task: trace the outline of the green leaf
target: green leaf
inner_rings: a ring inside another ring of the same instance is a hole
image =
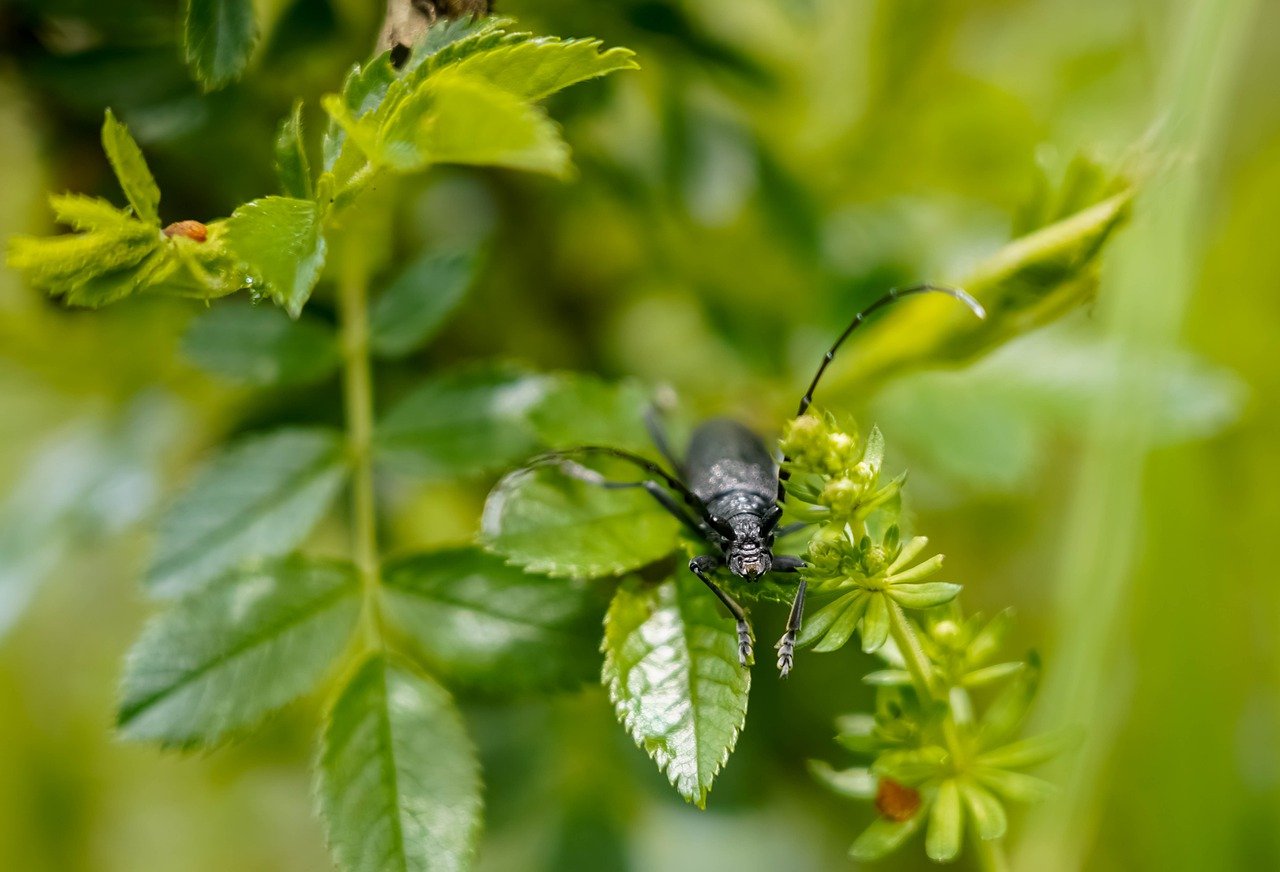
[[[345,80],[340,95],[328,95],[322,101],[331,117],[323,142],[323,167],[326,172],[334,169],[346,139],[346,132],[337,119],[342,117],[353,123],[367,114],[377,109],[385,96],[389,87],[396,79],[396,70],[390,65],[389,53],[384,52],[362,65],[354,65]],[[438,30],[433,27],[430,32]]]
[[[1002,689],[986,709],[979,724],[979,734],[983,746],[988,748],[997,745],[1016,733],[1026,717],[1039,686],[1040,671],[1038,660],[1034,655],[1028,661],[1026,668],[1016,673],[1012,681]]]
[[[967,779],[959,783],[961,793],[980,839],[987,840],[1002,838],[1007,830],[1007,815],[1002,803],[986,789],[971,780]]]
[[[876,736],[876,721],[873,715],[862,713],[855,713],[839,717],[837,724],[837,731],[836,741],[843,746],[857,753],[873,753],[879,747],[879,742]]]
[[[940,746],[932,745],[921,748],[887,751],[877,757],[872,768],[874,773],[880,776],[887,777],[906,785],[913,786],[942,774],[951,766],[948,752]]]
[[[541,442],[546,448],[559,449],[582,445],[607,445],[647,453],[653,449],[644,422],[644,414],[651,402],[649,392],[638,382],[611,383],[590,375],[566,373],[551,377],[545,396],[532,408],[529,418]]]
[[[474,277],[477,264],[476,252],[432,252],[420,257],[407,267],[374,302],[370,315],[370,346],[374,352],[384,357],[399,357],[414,351],[433,337],[464,297]]]
[[[482,801],[478,759],[458,711],[446,691],[424,675],[382,657],[373,657],[360,668],[337,698],[326,720],[318,764],[316,794],[336,866],[346,872],[459,872],[469,869],[481,828]]]
[[[122,188],[135,213],[142,222],[159,227],[158,205],[160,200],[160,192],[140,149],[130,134],[126,126],[117,120],[109,108],[105,114],[101,135],[104,150]]]
[[[323,379],[336,370],[340,357],[336,340],[331,329],[318,319],[304,316],[295,321],[278,309],[245,303],[229,302],[211,309],[197,318],[185,334],[182,345],[183,354],[202,369],[241,383],[258,386],[302,384]]]
[[[524,100],[538,101],[573,84],[621,70],[638,68],[633,52],[624,48],[614,48],[601,52],[601,41],[594,39],[563,40],[552,37],[504,45],[466,56],[453,65],[450,70],[479,78]]]
[[[910,673],[903,669],[886,669],[872,672],[863,676],[863,683],[873,686],[893,686],[904,687],[910,685],[912,681]]]
[[[835,770],[827,761],[815,760],[808,760],[808,767],[811,774],[816,780],[834,792],[850,798],[868,800],[873,799],[877,791],[877,779],[866,767],[855,767],[843,770]]]
[[[599,674],[599,642],[603,603],[583,581],[557,580],[529,574],[473,547],[459,547],[402,558],[386,566],[383,577],[390,614],[406,629],[437,674],[475,686],[504,691],[572,686]]]
[[[1058,789],[1051,783],[1043,779],[1023,773],[974,765],[969,771],[985,786],[1006,799],[1015,802],[1032,803],[1039,802],[1054,796]]]
[[[1076,730],[1064,729],[1050,732],[1031,737],[984,752],[976,759],[980,765],[1002,769],[1015,769],[1031,767],[1048,761],[1077,744],[1081,738]]]
[[[303,137],[302,116],[302,100],[296,100],[290,115],[281,122],[275,143],[275,164],[282,191],[286,196],[303,199],[312,199],[314,193],[308,158]]]
[[[885,439],[878,426],[873,426],[867,438],[863,454],[863,461],[869,464],[877,475],[883,465],[885,450]]]
[[[343,441],[337,432],[311,429],[285,429],[245,439],[221,454],[175,502],[160,522],[157,552],[145,582],[152,595],[173,596],[199,587],[249,558],[275,557],[293,550],[325,512],[345,478],[346,464]]]
[[[960,851],[963,835],[963,812],[958,784],[955,779],[946,779],[940,785],[930,811],[930,818],[926,833],[926,854],[932,859],[938,862],[949,862],[955,859]]]
[[[161,249],[160,234],[156,228],[121,213],[121,223],[84,233],[41,238],[18,236],[10,240],[7,259],[10,266],[21,273],[26,282],[48,294],[63,297],[68,304],[95,307],[116,301],[133,293],[137,286],[136,276],[143,265]],[[87,217],[83,210],[74,215],[79,222]]]
[[[381,461],[412,474],[436,478],[457,478],[507,466],[530,457],[539,446],[525,415],[540,398],[545,390],[545,378],[510,366],[488,366],[432,376],[392,408],[378,425],[374,444]]]
[[[953,601],[962,589],[961,585],[943,582],[925,582],[921,583],[896,583],[889,586],[886,593],[905,608],[916,609],[925,609],[934,607]]]
[[[258,35],[252,0],[186,0],[183,37],[185,61],[206,92],[216,90],[239,78],[247,65]]]
[[[610,606],[605,625],[605,663],[603,675],[620,721],[685,799],[703,808],[712,783],[733,749],[745,719],[751,672],[738,663],[735,625],[709,591],[691,574],[683,572],[655,586],[633,578],[623,583]]]
[[[986,662],[996,654],[1002,646],[1011,628],[1014,614],[1013,609],[1006,609],[997,614],[978,631],[965,649],[965,662],[970,668],[979,666]]]
[[[541,109],[484,82],[449,72],[428,78],[426,85],[405,99],[385,122],[370,160],[400,172],[414,172],[434,163],[494,166],[546,173],[563,177],[569,172],[569,151],[557,127]]]
[[[106,200],[73,193],[50,194],[49,202],[57,221],[82,232],[101,231],[120,231],[138,223],[127,211],[119,209]],[[147,227],[147,235],[154,236],[153,228]],[[142,235],[142,228],[136,228],[136,232]]]
[[[837,650],[847,643],[866,611],[870,597],[865,591],[859,590],[843,596],[819,610],[804,622],[797,644],[804,645],[816,640],[813,651],[826,653]]]
[[[884,817],[876,818],[856,839],[849,852],[851,859],[861,862],[869,862],[881,859],[898,848],[918,830],[925,815],[918,814],[907,821],[898,822]]]
[[[962,680],[963,686],[967,688],[979,687],[994,683],[1011,676],[1025,668],[1025,663],[1016,661],[997,664],[966,673]]]
[[[482,541],[490,549],[527,570],[562,577],[592,578],[619,575],[664,558],[676,549],[678,522],[641,489],[610,490],[570,478],[557,468],[547,466],[518,470],[505,477],[488,496],[482,520]]]
[[[326,246],[318,203],[310,200],[273,196],[252,201],[236,209],[226,224],[226,240],[228,245],[244,262],[260,293],[269,295],[293,317],[298,317],[319,278],[326,257]]]
[[[356,623],[360,609],[359,584],[353,566],[294,558],[232,575],[182,601],[153,619],[127,657],[118,723],[123,737],[180,746],[213,743],[228,733],[249,726],[268,713],[310,690],[345,646]]]
[[[874,653],[882,647],[888,638],[890,630],[890,623],[887,605],[884,592],[874,592],[869,595],[869,601],[862,622],[861,634],[863,651],[867,653]]]

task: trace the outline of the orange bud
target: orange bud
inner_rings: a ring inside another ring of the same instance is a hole
[[[208,229],[206,225],[198,221],[192,220],[185,220],[173,223],[164,228],[163,233],[167,237],[181,236],[202,243],[208,239]]]
[[[909,820],[918,812],[921,802],[919,791],[887,778],[880,778],[875,799],[876,809],[882,816],[899,823]]]

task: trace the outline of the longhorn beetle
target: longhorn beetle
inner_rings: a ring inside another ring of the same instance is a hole
[[[795,573],[806,565],[800,557],[773,554],[774,541],[807,525],[805,521],[779,528],[789,471],[786,456],[779,465],[760,437],[737,421],[715,418],[694,429],[683,462],[677,458],[651,407],[644,421],[659,453],[673,466],[674,474],[640,455],[612,447],[588,445],[542,455],[533,464],[554,464],[574,478],[606,488],[643,488],[666,510],[715,551],[690,560],[689,569],[720,599],[736,621],[739,661],[745,667],[752,662],[752,635],[745,611],[711,576],[722,565],[735,575],[752,583],[768,572]],[[964,303],[978,318],[986,317],[982,305],[961,289],[924,283],[904,289],[893,289],[859,312],[826,353],[798,406],[797,417],[806,414],[815,390],[839,347],[868,316],[904,297],[928,292],[944,294]],[[792,667],[796,638],[802,622],[806,581],[799,579],[783,638],[777,643],[779,672],[785,677]],[[627,461],[652,476],[639,481],[612,481],[571,459],[573,455],[605,455]]]

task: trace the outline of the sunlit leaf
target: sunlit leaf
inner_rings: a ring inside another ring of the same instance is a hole
[[[405,628],[435,671],[451,679],[487,689],[507,690],[570,687],[600,673],[599,643],[603,602],[585,582],[529,574],[473,547],[461,547],[413,555],[393,561],[384,568],[383,576],[390,615]]]
[[[106,112],[102,132],[102,144],[119,183],[138,218],[147,224],[159,225],[158,205],[160,198],[160,191],[140,149],[125,126],[115,118],[109,108]]]
[[[406,666],[377,655],[366,662],[344,688],[327,716],[318,764],[316,793],[334,860],[343,872],[460,872],[470,868],[481,826],[482,802],[478,760],[460,716],[448,693],[432,680]]]
[[[732,751],[745,719],[751,672],[739,664],[735,626],[712,594],[690,573],[683,572],[657,585],[631,578],[618,591],[606,617],[604,678],[621,722],[686,800],[703,807],[714,779]]]
[[[954,779],[950,778],[943,781],[940,785],[930,811],[925,844],[927,856],[938,862],[948,862],[956,858],[960,851],[963,835],[964,812],[961,802],[958,782]]]
[[[286,429],[242,440],[213,461],[169,509],[160,522],[156,553],[145,583],[154,595],[172,596],[197,588],[247,559],[277,556],[290,552],[305,537],[327,509],[344,479],[346,464],[343,441],[338,433],[317,429]]]
[[[678,522],[641,489],[610,490],[572,479],[555,466],[519,470],[506,476],[488,496],[482,522],[482,539],[485,545],[519,567],[556,576],[591,578],[625,573],[670,555],[676,547]]]
[[[206,91],[216,90],[239,78],[246,67],[258,35],[252,0],[186,0],[183,37],[185,58],[190,69]]]
[[[307,383],[322,379],[334,372],[339,362],[339,350],[332,330],[317,319],[304,316],[295,321],[276,307],[231,303],[216,306],[196,319],[183,337],[182,351],[194,363],[207,371],[241,383],[260,386]]]
[[[457,61],[450,70],[479,78],[522,99],[536,101],[574,84],[621,70],[638,68],[633,52],[624,48],[612,48],[602,52],[600,39],[563,40],[555,38],[544,38],[499,46],[486,51],[475,52]]]
[[[436,375],[424,381],[422,385],[398,402],[377,425],[376,448],[380,459],[393,467],[426,477],[453,478],[505,467],[534,455],[539,444],[526,418],[528,410],[539,400],[545,389],[545,378],[513,367],[493,366]]]
[[[178,603],[152,620],[127,657],[119,715],[119,729],[126,738],[182,745],[213,743],[229,732],[252,725],[259,718],[311,689],[347,642],[359,613],[359,584],[352,566],[294,558],[232,575]]]
[[[942,605],[955,599],[962,589],[961,585],[943,582],[924,582],[920,583],[894,583],[888,589],[887,594],[905,608],[916,609],[926,609]]]
[[[272,196],[252,201],[236,209],[226,224],[226,240],[229,247],[244,262],[260,293],[269,295],[293,317],[299,315],[319,278],[326,257],[326,246],[318,203],[311,200]]]
[[[411,262],[376,299],[370,311],[370,346],[375,353],[387,357],[398,357],[414,351],[432,338],[464,297],[473,279],[477,263],[476,252],[430,252]]]

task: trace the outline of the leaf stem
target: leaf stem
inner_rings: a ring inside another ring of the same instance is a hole
[[[372,379],[368,337],[367,292],[367,270],[365,262],[356,246],[345,246],[338,292],[341,343],[344,361],[343,387],[347,437],[352,466],[352,543],[353,561],[360,576],[364,598],[362,624],[366,643],[371,648],[383,648],[383,637],[379,602],[380,562],[377,540],[376,513],[371,449],[373,425]]]

